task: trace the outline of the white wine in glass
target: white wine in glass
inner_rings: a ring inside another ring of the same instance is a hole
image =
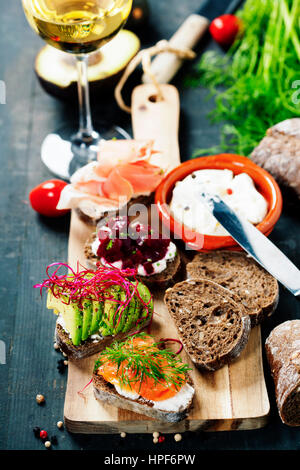
[[[132,8],[132,0],[22,0],[24,11],[30,25],[44,40],[52,46],[64,52],[73,54],[77,58],[78,78],[79,113],[79,131],[69,138],[73,157],[68,169],[68,175],[62,175],[60,170],[56,172],[59,176],[70,177],[74,171],[97,157],[98,145],[100,138],[107,137],[95,131],[92,124],[89,95],[89,88],[87,71],[88,67],[88,54],[100,48],[113,38],[125,24]],[[44,148],[44,152],[63,157],[61,148],[55,148],[55,141],[51,140],[51,149]],[[118,128],[122,137],[127,135]],[[56,146],[60,145],[58,138]]]

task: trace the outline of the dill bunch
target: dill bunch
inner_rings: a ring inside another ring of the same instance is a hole
[[[161,342],[145,345],[141,348],[134,346],[133,341],[134,338],[142,338],[146,336],[143,332],[130,337],[124,342],[114,341],[112,345],[101,352],[94,366],[94,372],[107,361],[117,365],[117,370],[120,371],[119,379],[121,383],[128,385],[135,383],[142,383],[144,379],[149,378],[154,380],[154,382],[162,382],[179,387],[185,382],[187,373],[191,369],[188,365],[184,363],[169,349],[161,349]]]
[[[191,87],[201,86],[208,88],[215,101],[215,108],[209,115],[212,122],[224,122],[221,134],[220,145],[207,149],[197,149],[194,153],[193,157],[222,151],[248,155],[264,136],[267,129],[276,123],[289,118],[300,116],[300,100],[296,89],[300,87],[300,0],[246,0],[243,8],[237,15],[241,19],[243,27],[240,35],[225,55],[220,52],[210,51],[206,52],[196,66],[194,71],[185,79],[185,85]]]

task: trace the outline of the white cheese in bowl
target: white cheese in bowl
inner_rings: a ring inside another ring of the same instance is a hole
[[[239,215],[244,217],[250,222],[254,224],[260,223],[266,216],[268,209],[267,201],[257,190],[252,179],[248,174],[244,173],[235,176],[231,170],[222,170],[207,169],[195,171],[181,181],[177,182],[174,188],[170,205],[171,215],[187,227],[205,235],[225,236],[229,234],[214,217],[206,206],[204,201],[200,197],[201,192],[207,193],[211,195],[217,195]]]

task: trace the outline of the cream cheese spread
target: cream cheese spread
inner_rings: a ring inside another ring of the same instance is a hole
[[[194,393],[194,388],[188,384],[185,384],[174,396],[165,400],[155,401],[148,401],[153,404],[153,408],[161,410],[166,411],[178,412],[186,408],[189,403],[193,397]],[[121,395],[125,397],[130,399],[135,400],[139,398],[139,394],[135,392],[131,392],[127,390],[122,389],[118,384],[114,384],[116,391]]]
[[[207,169],[193,172],[181,181],[177,182],[174,188],[170,205],[172,216],[186,226],[200,233],[208,235],[226,236],[228,233],[215,218],[205,204],[205,201],[200,196],[201,192],[219,196],[229,206],[240,216],[244,217],[250,222],[254,224],[258,224],[265,218],[268,208],[267,201],[257,190],[252,179],[248,174],[244,173],[235,176],[232,171],[226,169],[222,170]]]

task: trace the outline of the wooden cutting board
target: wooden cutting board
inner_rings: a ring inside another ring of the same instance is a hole
[[[270,407],[263,372],[261,334],[259,326],[252,330],[249,342],[242,354],[237,360],[216,372],[202,373],[195,369],[184,351],[181,358],[190,364],[196,391],[193,408],[188,419],[175,424],[161,423],[148,417],[100,403],[94,398],[92,384],[82,390],[90,381],[94,362],[97,355],[78,362],[69,361],[68,378],[64,411],[65,426],[72,433],[119,433],[123,431],[130,433],[149,433],[160,431],[165,433],[201,430],[210,431],[260,428],[266,424]],[[151,85],[141,85],[134,90],[132,101],[132,120],[135,139],[154,138],[157,148],[161,148],[166,167],[171,168],[178,165],[180,161],[178,142],[179,109],[179,99],[177,89],[170,85],[163,85],[164,101],[156,102],[155,88]],[[76,214],[72,212],[69,241],[69,265],[75,268],[78,261],[84,265],[83,246],[93,229],[79,220]],[[163,291],[155,299],[155,315],[151,333],[158,339],[164,337],[178,338],[177,332],[173,322],[163,302]]]

